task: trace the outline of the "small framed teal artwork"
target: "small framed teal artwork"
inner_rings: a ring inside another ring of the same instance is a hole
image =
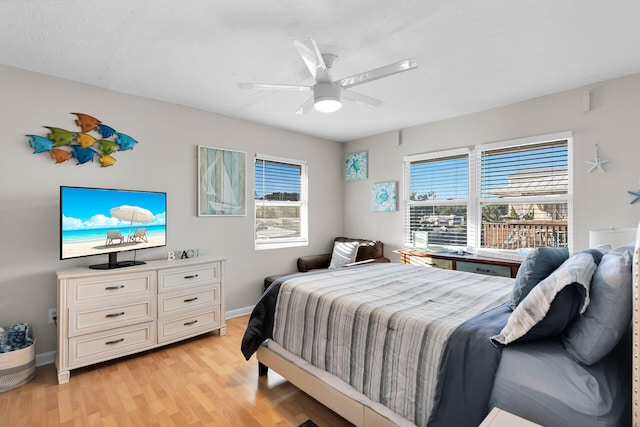
[[[347,154],[345,160],[345,168],[346,180],[349,181],[365,179],[368,177],[368,155],[367,151],[355,153]]]
[[[371,190],[371,207],[373,212],[391,212],[397,210],[397,181],[390,181],[392,182],[373,183]]]

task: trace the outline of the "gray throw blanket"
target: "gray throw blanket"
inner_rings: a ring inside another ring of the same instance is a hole
[[[32,329],[30,324],[26,323],[22,323],[20,324],[13,324],[4,329],[4,332],[0,339],[0,353],[4,353],[19,350],[28,347],[33,344]]]

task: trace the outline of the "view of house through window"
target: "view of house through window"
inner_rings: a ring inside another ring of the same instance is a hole
[[[480,248],[514,249],[545,246],[568,247],[568,191],[569,185],[568,162],[568,140],[559,140],[542,143],[483,150],[479,153],[481,158],[480,165],[481,194],[480,199],[482,207]]]
[[[567,247],[569,232],[570,180],[568,165],[569,138],[547,140],[542,136],[539,141],[531,139],[484,145],[462,150],[453,150],[405,157],[405,216],[404,241],[407,246],[437,248],[476,248],[510,250],[543,246]]]
[[[302,245],[307,244],[307,181],[306,162],[272,157],[264,155],[256,155],[254,172],[255,180],[254,196],[255,206],[255,249],[263,249]]]

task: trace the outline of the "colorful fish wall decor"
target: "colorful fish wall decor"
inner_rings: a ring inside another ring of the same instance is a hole
[[[78,117],[74,122],[80,129],[76,131],[52,126],[42,126],[50,131],[45,136],[26,134],[29,139],[29,146],[34,149],[33,154],[48,152],[56,164],[65,162],[74,157],[77,161],[77,165],[93,162],[96,156],[101,167],[108,167],[113,165],[116,160],[112,154],[121,151],[132,150],[138,141],[126,134],[118,131],[112,127],[104,124],[98,119],[87,114],[75,113],[69,113]]]

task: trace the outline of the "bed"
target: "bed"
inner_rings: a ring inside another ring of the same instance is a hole
[[[546,426],[620,426],[632,423],[631,407],[637,405],[637,399],[632,401],[631,314],[637,305],[637,292],[632,293],[632,279],[637,287],[637,246],[629,245],[608,251],[602,248],[556,257],[557,249],[540,249],[538,256],[528,256],[521,268],[524,273],[513,279],[392,263],[361,266],[286,276],[274,282],[255,306],[242,342],[242,352],[247,359],[256,354],[263,375],[268,367],[357,426],[477,426],[494,406]],[[635,313],[633,326],[638,327]],[[529,289],[523,293],[523,282]]]

